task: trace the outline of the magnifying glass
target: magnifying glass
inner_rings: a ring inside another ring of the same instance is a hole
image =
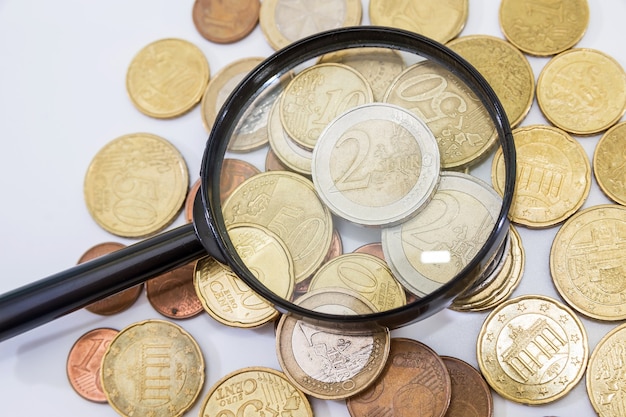
[[[506,245],[509,229],[508,214],[515,182],[515,152],[511,130],[503,107],[488,83],[471,65],[443,45],[422,36],[398,29],[371,26],[346,28],[320,33],[296,42],[270,56],[248,74],[227,99],[216,118],[203,155],[200,174],[201,186],[193,205],[193,222],[14,290],[0,296],[0,340],[4,340],[199,258],[210,256],[232,269],[253,291],[281,312],[324,323],[373,324],[394,328],[429,317],[449,305],[455,297],[484,283]],[[300,158],[295,166],[283,171],[264,172],[245,181],[222,204],[220,197],[221,169],[251,117],[259,117],[268,114],[268,129],[278,128],[282,145],[271,144],[239,157],[253,161],[266,153],[268,146],[288,148]],[[341,235],[345,253],[366,243],[381,242],[385,260],[380,262],[346,253],[338,267],[325,263],[334,230]],[[505,183],[500,195],[490,184],[490,158],[498,146],[503,152]],[[305,301],[314,290],[344,294],[328,300],[326,308],[308,308]],[[381,270],[389,271],[392,280],[380,283],[375,276]],[[379,300],[392,297],[398,287],[399,302],[385,304]],[[354,303],[374,306],[364,310],[350,305]],[[322,275],[335,277],[325,284]]]

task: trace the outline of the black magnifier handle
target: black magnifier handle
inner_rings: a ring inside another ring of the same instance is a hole
[[[198,238],[193,224],[188,224],[78,265],[64,271],[0,295],[0,341],[5,340],[111,295],[205,256],[207,251]]]

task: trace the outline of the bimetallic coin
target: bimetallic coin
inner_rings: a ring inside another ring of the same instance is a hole
[[[526,295],[506,301],[491,312],[483,324],[478,337],[477,346],[477,356],[479,367],[490,386],[498,393],[505,398],[519,403],[532,405],[547,404],[565,396],[582,378],[586,368],[589,350],[585,328],[572,310],[553,299],[539,295]]]
[[[192,13],[193,23],[200,34],[207,40],[218,43],[232,43],[242,39],[248,35],[256,26],[259,18],[260,4],[260,0],[230,0],[226,2],[214,0],[196,0],[193,6]]]
[[[484,106],[476,97],[473,91],[461,80],[448,70],[431,61],[422,61],[407,68],[398,76],[389,88],[384,98],[385,102],[398,105],[416,114],[431,130],[438,142],[441,158],[441,169],[460,169],[475,164],[484,158],[494,145],[497,137],[495,128]]]
[[[441,357],[429,347],[415,340],[403,338],[392,338],[389,356],[382,374],[368,389],[357,395],[348,398],[347,404],[350,415],[354,417],[365,416],[421,416],[444,417],[450,403],[451,395],[451,381],[449,373]]]
[[[606,130],[618,121],[626,109],[626,74],[620,64],[613,58],[598,50],[581,48],[566,51],[552,58],[542,69],[537,82],[537,101],[542,112],[548,120],[556,126],[572,134],[591,135]]]
[[[442,172],[440,184],[431,202],[413,218],[399,225],[382,229],[382,244],[385,258],[394,275],[406,289],[418,296],[424,296],[434,291],[451,279],[471,261],[483,245],[494,226],[502,204],[500,196],[483,181],[469,175],[455,172]]]
[[[377,311],[383,311],[406,305],[406,298],[403,287],[398,283],[384,261],[372,255],[351,253],[339,256],[323,265],[314,275],[309,286],[309,291],[335,287],[351,289],[367,299],[374,305]]]
[[[554,238],[550,254],[550,270],[555,287],[566,302],[577,311],[589,317],[600,320],[613,321],[626,319],[626,307],[624,303],[626,296],[626,262],[626,207],[613,204],[592,206],[577,213],[565,222]]]
[[[401,55],[396,51],[390,49],[378,48],[354,48],[334,52],[324,55],[319,59],[319,63],[338,63],[350,66],[362,74],[371,86],[373,93],[374,101],[378,102],[382,100],[387,89],[396,76],[400,74],[404,69],[406,65]]]
[[[519,125],[529,111],[534,98],[535,83],[533,71],[526,57],[515,47],[502,39],[486,35],[472,35],[458,38],[453,40],[446,45],[464,58],[471,64],[483,75],[495,92],[502,104],[512,127]]]
[[[124,417],[141,416],[180,416],[194,404],[203,387],[205,376],[205,365],[201,350],[192,336],[180,327],[168,321],[156,320],[148,320],[132,324],[121,330],[108,347],[103,357],[101,371],[104,392],[109,403],[117,413]]]
[[[291,382],[304,392],[316,398],[334,400],[343,399],[352,396],[365,389],[377,378],[382,371],[388,355],[390,335],[389,329],[371,326],[352,327],[341,325],[318,324],[311,321],[299,320],[290,315],[282,315],[276,331],[276,346],[278,359],[281,367]],[[310,292],[297,300],[297,304],[307,309],[335,314],[371,314],[375,310],[371,303],[351,290],[337,289],[325,289]]]
[[[515,46],[526,53],[539,56],[547,56],[556,54],[572,47],[582,38],[587,28],[589,20],[589,9],[587,0],[536,0],[525,2],[521,2],[517,0],[502,0],[500,4],[499,20],[502,31],[506,38]]]
[[[311,166],[313,154],[311,150],[304,149],[295,143],[284,130],[280,117],[280,113],[279,109],[280,101],[277,100],[270,111],[268,127],[268,132],[269,142],[271,149],[282,165],[288,170],[310,177],[311,175]]]
[[[197,262],[194,274],[194,286],[205,310],[209,315],[222,324],[238,328],[252,328],[260,326],[277,318],[279,313],[273,306],[260,297],[227,266],[220,263],[212,257],[204,257]]]
[[[586,374],[586,387],[589,399],[594,409],[599,416],[606,417],[622,417],[624,408],[624,394],[621,388],[624,382],[623,365],[626,360],[626,322],[614,328],[602,337],[592,352]]]
[[[75,391],[82,397],[88,400],[101,403],[106,403],[106,397],[102,388],[100,370],[103,356],[109,344],[118,333],[118,330],[107,328],[96,328],[82,335],[74,344],[69,352],[66,365],[66,369],[69,382]]]
[[[259,21],[264,36],[272,48],[276,50],[281,49],[291,43],[313,34],[332,29],[350,26],[356,26],[361,24],[362,14],[362,4],[360,0],[264,0],[261,4]]]
[[[331,121],[351,108],[373,102],[373,92],[367,80],[359,73],[351,67],[343,64],[329,63],[315,65],[307,68],[296,75],[287,86],[281,96],[279,111],[282,124],[289,137],[300,146],[312,151],[321,133]]]
[[[614,126],[603,135],[595,147],[593,158],[593,169],[594,175],[602,191],[612,200],[622,205],[626,205],[626,145],[626,122],[622,122]]]
[[[387,226],[397,224],[413,216],[426,205],[431,198],[439,182],[440,160],[437,142],[428,127],[412,113],[398,106],[381,103],[372,103],[350,109],[332,121],[322,133],[313,152],[312,178],[319,195],[333,213],[340,217],[361,225],[374,226]]]
[[[209,80],[210,72],[209,65],[202,51],[190,42],[180,39],[163,39],[154,42],[142,48],[133,59],[128,69],[126,79],[126,87],[130,98],[136,108],[146,115],[157,118],[170,118],[182,115],[195,106],[200,100]]]
[[[539,125],[520,127],[513,131],[517,161],[516,184],[509,215],[512,222],[534,228],[550,227],[562,222],[578,210],[585,202],[591,188],[591,166],[586,153],[581,144],[565,132],[555,127]],[[505,182],[505,169],[502,151],[498,148],[492,162],[492,184],[502,196]]]
[[[136,133],[122,136],[108,143],[98,152],[89,165],[84,182],[84,195],[88,211],[99,226],[109,232],[119,236],[136,238],[151,235],[165,228],[173,221],[181,209],[186,197],[189,180],[186,162],[178,150],[164,138],[148,133]]]
[[[369,14],[372,25],[387,26],[408,30],[424,35],[441,43],[445,43],[458,35],[464,27],[468,17],[469,0],[450,0],[443,2],[436,0],[417,1],[409,0],[390,1],[380,0],[371,0],[369,4]]]
[[[86,306],[85,309],[95,314],[106,315],[111,315],[119,313],[127,309],[133,305],[142,293],[144,285],[140,284],[92,303]],[[105,242],[93,246],[84,253],[79,259],[78,264],[94,259],[125,247],[126,245],[115,242]]]
[[[269,415],[291,417],[313,417],[313,411],[307,397],[285,377],[283,373],[270,368],[260,367],[250,367],[235,371],[225,376],[215,383],[204,399],[200,412],[200,416],[220,416],[224,417],[235,416],[241,417],[253,414],[257,412],[259,416]],[[264,411],[269,411],[268,415]]]
[[[193,283],[193,278],[195,266],[195,260],[183,266],[146,281],[146,292],[148,300],[154,309],[161,314],[166,317],[174,319],[183,319],[195,316],[203,311],[202,305],[195,291]]]
[[[300,282],[310,276],[319,268],[328,252],[332,240],[333,224],[330,212],[319,199],[311,181],[297,174],[284,171],[272,171],[262,173],[250,178],[240,185],[226,201],[223,206],[224,220],[227,226],[239,223],[253,223],[266,227],[280,237],[287,247],[293,259],[296,282]]]
[[[469,364],[462,360],[457,358],[446,356],[441,357],[450,375],[451,385],[451,399],[445,417],[491,417],[493,414],[493,397],[490,388],[479,371]]]

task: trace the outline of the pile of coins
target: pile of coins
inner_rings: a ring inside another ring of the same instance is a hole
[[[323,309],[330,305],[349,306],[349,315],[388,310],[437,290],[473,258],[491,229],[500,207],[503,182],[502,151],[496,151],[491,162],[492,187],[466,172],[491,157],[497,136],[483,108],[472,100],[470,90],[428,61],[408,63],[392,50],[359,49],[321,57],[308,69],[286,75],[254,105],[254,112],[236,128],[227,148],[232,154],[265,150],[265,172],[240,158],[226,158],[222,170],[224,219],[235,247],[250,270],[267,272],[258,279],[275,293],[310,309]],[[513,127],[520,125],[534,100],[535,80],[524,54],[554,56],[539,76],[536,87],[538,106],[553,126],[521,126],[513,131],[518,155],[517,187],[509,220],[528,229],[561,226],[550,252],[550,270],[556,289],[568,305],[539,294],[509,299],[524,274],[524,249],[515,225],[476,285],[458,297],[450,307],[458,311],[490,311],[476,342],[479,368],[490,387],[503,397],[524,404],[546,404],[565,396],[586,374],[589,397],[597,412],[620,414],[610,400],[612,381],[617,381],[624,337],[622,325],[605,336],[590,358],[586,332],[573,310],[597,320],[616,321],[626,318],[622,304],[626,288],[622,285],[625,226],[624,159],[619,143],[625,124],[616,124],[626,108],[626,76],[617,62],[598,50],[569,49],[581,39],[589,16],[585,0],[566,4],[575,24],[556,25],[558,34],[543,42],[527,41],[516,1],[501,1],[500,22],[507,41],[485,36],[457,37],[467,16],[459,5],[449,15],[451,28],[447,34],[422,33],[441,41],[477,67],[500,97]],[[492,415],[492,395],[478,370],[453,358],[442,358],[417,340],[391,338],[388,329],[367,332],[325,328],[282,315],[250,290],[228,267],[206,257],[186,276],[197,298],[187,303],[201,306],[220,323],[236,327],[256,327],[276,319],[277,354],[284,373],[262,368],[245,369],[222,378],[205,398],[201,409],[236,413],[243,408],[271,407],[263,399],[248,397],[270,386],[280,400],[273,408],[313,415],[305,395],[326,399],[345,399],[352,416],[387,410],[419,410],[425,415],[455,415],[471,405],[478,415]],[[95,157],[85,180],[85,195],[90,212],[101,227],[119,236],[144,237],[168,227],[184,203],[192,201],[199,183],[187,191],[188,176],[184,162],[166,141],[149,134],[134,134],[115,140]],[[196,343],[185,331],[168,322],[145,321],[91,340],[90,349],[103,352],[102,383],[108,401],[121,415],[150,412],[125,402],[124,390],[145,392],[152,402],[171,405],[170,414],[179,416],[193,404],[203,383],[204,363]],[[170,39],[149,45],[130,66],[126,85],[134,104],[148,116],[164,118],[179,116],[201,101],[203,122],[209,131],[219,108],[235,85],[262,60],[258,57],[234,63],[209,80],[208,66],[185,41]],[[459,238],[459,225],[447,222],[445,228],[434,228],[449,194],[464,194],[460,206],[473,206],[470,239],[464,240],[465,257],[440,259],[442,253],[423,244],[436,236],[450,243]],[[279,10],[279,1],[264,1],[259,8],[264,35],[276,50],[304,36],[271,19],[291,19]],[[575,136],[605,132],[594,155],[594,175],[603,191],[616,203],[581,210],[591,187],[591,165]],[[345,222],[380,230],[380,241],[362,241],[352,253],[345,253],[337,225]],[[410,19],[372,0],[369,11],[371,22],[410,29]],[[163,46],[174,57],[183,47],[194,60],[157,70],[154,48]],[[186,399],[175,405],[162,399],[175,397],[159,383],[168,373]],[[277,213],[297,225],[322,224],[309,236],[275,221]],[[141,386],[121,386],[128,375],[118,369],[131,368],[145,376]],[[360,24],[361,10],[347,1],[347,17],[338,26]],[[119,365],[117,351],[132,351],[147,362]],[[220,20],[214,15],[201,14],[203,0],[194,5],[194,23]],[[440,83],[441,89],[410,94],[423,80]],[[180,358],[160,349],[174,341],[182,343]],[[119,167],[130,168],[125,155],[133,156],[134,175],[122,174]],[[251,31],[243,28],[239,37],[207,39],[217,42],[235,41]],[[526,23],[526,32],[546,27],[543,21]],[[80,375],[79,387],[100,384]],[[152,93],[156,84],[166,87],[161,96]],[[173,100],[173,91],[184,92],[185,100]],[[365,288],[363,278],[375,282],[375,290]],[[367,144],[385,164],[366,153]],[[351,90],[348,96],[335,95],[341,88]],[[145,85],[147,71],[157,77]],[[552,22],[552,9],[541,18]],[[312,108],[326,109],[320,113],[306,113]],[[423,262],[425,252],[435,260]],[[393,141],[396,149],[384,148]]]

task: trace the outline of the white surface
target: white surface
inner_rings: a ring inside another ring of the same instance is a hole
[[[145,45],[163,37],[179,37],[195,43],[205,52],[213,74],[234,59],[272,54],[258,26],[248,38],[232,45],[216,45],[205,40],[197,33],[191,18],[192,0],[111,0],[96,2],[73,0],[40,1],[0,0],[0,189],[3,193],[0,208],[0,293],[73,266],[87,248],[104,241],[130,242],[102,231],[88,215],[81,190],[87,167],[96,152],[110,140],[127,133],[145,131],[163,136],[176,145],[186,158],[192,181],[197,177],[206,136],[198,107],[183,117],[171,120],[154,120],[136,111],[125,93],[125,74],[132,57]],[[160,318],[143,295],[131,309],[113,317],[101,317],[81,310],[0,344],[0,399],[2,415],[91,416],[112,416],[116,413],[107,405],[91,403],[79,397],[68,384],[64,368],[67,354],[74,341],[86,331],[103,326],[120,328],[141,319]],[[207,361],[206,383],[201,397],[222,375],[242,367],[259,365],[277,368],[272,325],[256,330],[233,329],[220,325],[205,314],[179,323],[198,340]],[[427,344],[440,354],[459,357],[476,366],[475,347],[477,334],[486,314],[464,314],[444,310],[426,321],[394,331],[392,335],[415,338]],[[578,46],[596,48],[609,54],[626,67],[624,44],[626,5],[622,0],[590,0],[590,21],[588,30]],[[524,279],[514,295],[539,293],[557,297],[548,270],[549,247],[558,227],[542,230],[519,229],[527,255]],[[569,395],[553,404],[531,408],[510,402],[494,394],[496,416],[594,416],[583,379]],[[486,34],[502,37],[498,23],[498,0],[471,0],[469,19],[461,35]],[[348,416],[343,401],[312,401],[317,416]],[[593,322],[583,318],[591,349],[615,324]],[[594,182],[585,207],[608,202]],[[545,122],[535,102],[523,125]],[[579,138],[591,158],[599,136]],[[547,59],[529,58],[537,77]],[[188,415],[197,415],[202,397]],[[364,8],[364,24],[370,21]],[[181,214],[175,225],[184,222]]]

